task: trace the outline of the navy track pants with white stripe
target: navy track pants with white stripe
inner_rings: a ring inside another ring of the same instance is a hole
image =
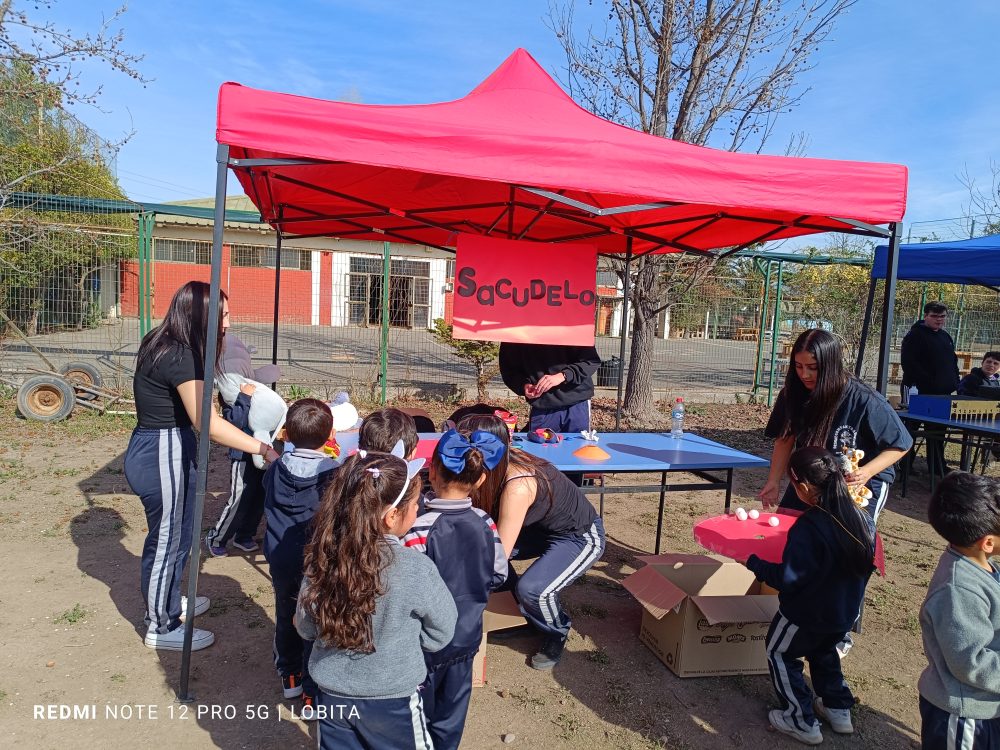
[[[189,555],[193,531],[193,511],[196,476],[196,439],[192,427],[163,429],[137,428],[133,431],[125,456],[124,465],[126,478],[133,492],[139,496],[145,510],[148,531],[143,547],[141,562],[141,590],[146,606],[146,619],[149,632],[166,633],[180,626],[181,602],[181,588],[184,568]]]
[[[522,612],[531,624],[546,635],[567,636],[571,627],[571,620],[559,604],[559,593],[581,576],[602,557],[605,547],[605,533],[602,519],[598,517],[584,534],[551,534],[544,538],[538,559],[520,575],[516,576],[516,582],[512,587]],[[513,557],[530,557],[535,550],[516,548]],[[508,572],[514,573],[512,566]]]
[[[320,691],[317,702],[317,743],[319,750],[422,750],[433,750],[434,746],[427,728],[420,691],[416,691],[408,697],[381,699],[358,699],[334,696]]]
[[[812,685],[816,695],[822,698],[825,706],[832,709],[851,709],[855,700],[844,678],[836,646],[844,637],[844,633],[820,633],[804,630],[784,617],[780,610],[772,622],[765,641],[770,675],[786,720],[798,729],[805,731],[817,723],[812,704],[813,696],[803,677],[803,658],[809,662]]]
[[[464,730],[472,692],[473,655],[468,658],[430,671],[420,689],[429,731],[436,750],[458,750]]]
[[[264,471],[257,468],[253,461],[253,456],[246,453],[242,459],[231,460],[230,495],[213,529],[207,533],[210,545],[224,547],[234,538],[238,541],[247,541],[253,539],[263,517],[265,500],[263,484]]]
[[[920,695],[919,704],[921,719],[921,750],[1000,750],[1000,718],[985,720],[976,720],[964,718],[950,713],[932,704]]]

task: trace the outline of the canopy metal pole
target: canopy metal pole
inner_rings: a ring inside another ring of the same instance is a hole
[[[220,289],[229,151],[228,145],[219,144],[217,152],[217,177],[211,263],[211,274],[204,368],[204,383],[199,424],[195,497],[192,516],[189,522],[193,524],[188,566],[189,572],[180,679],[179,700],[189,703],[193,698],[189,691],[190,663],[195,616],[200,555],[200,531],[202,527],[204,500],[206,491],[209,456],[209,435],[213,406],[214,376],[218,342]]]
[[[383,268],[381,298],[381,328],[379,356],[380,360],[381,396],[381,405],[385,405],[387,398],[387,357],[389,330],[389,307],[390,297],[389,290],[391,277],[390,273],[391,265],[391,247],[389,242],[383,242]]]
[[[775,297],[774,317],[772,321],[771,349],[770,358],[770,368],[767,404],[769,408],[773,405],[773,396],[775,377],[776,353],[776,348],[780,325],[780,313],[782,293],[783,273],[783,261],[779,261],[777,265],[777,279]]]
[[[277,365],[279,338],[279,317],[280,285],[282,250],[282,240],[283,234],[282,221],[283,207],[278,208],[278,228],[276,238],[275,275],[273,302],[272,354],[272,364]],[[271,383],[272,390],[276,387],[276,383]]]
[[[875,278],[870,278],[867,300],[865,305],[862,332],[854,371],[855,377],[860,378],[862,370],[864,357],[866,351],[867,339],[870,333],[871,321],[875,293],[877,281]]]
[[[772,263],[767,260],[762,303],[760,309],[760,317],[758,327],[754,380],[752,389],[753,395],[757,396],[757,391],[761,384],[764,334],[770,300],[771,277]],[[755,259],[758,269],[765,264]]]
[[[626,256],[625,271],[623,281],[623,299],[620,336],[619,367],[616,407],[615,430],[620,431],[621,423],[626,356],[625,352],[628,327],[628,320],[630,285],[630,268],[633,252],[633,237],[629,235],[626,239]]]
[[[887,391],[890,349],[893,334],[894,316],[894,308],[896,292],[901,230],[899,223],[891,223],[891,235],[888,246],[885,287],[885,292],[883,301],[881,337],[876,387],[879,392],[886,396]]]

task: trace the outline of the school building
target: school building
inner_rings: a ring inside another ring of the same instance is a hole
[[[383,294],[383,243],[376,242],[321,238],[286,239],[282,241],[279,301],[279,318],[282,323],[323,326],[378,326]],[[454,254],[426,246],[390,243],[389,324],[396,327],[430,330],[436,317],[451,322],[455,267]],[[234,322],[267,323],[273,322],[274,272],[276,259],[275,234],[268,226],[227,221],[222,252],[222,289],[230,296],[230,314]],[[176,289],[188,280],[210,281],[213,222],[203,219],[157,213],[153,236],[152,304],[153,318],[162,318]],[[611,335],[619,330],[621,293],[613,272],[598,271],[597,335]],[[120,315],[139,315],[138,261],[122,260],[119,271]],[[246,196],[228,196],[227,210],[254,211],[254,207]],[[213,207],[214,199],[178,202],[173,205]]]

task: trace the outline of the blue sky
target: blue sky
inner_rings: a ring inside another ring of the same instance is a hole
[[[128,49],[147,55],[139,67],[151,80],[145,87],[93,65],[85,68],[84,86],[103,84],[102,112],[82,108],[74,113],[103,137],[113,141],[132,128],[136,133],[118,155],[118,177],[127,194],[137,200],[166,201],[209,196],[214,193],[215,103],[219,85],[224,81],[324,98],[343,98],[375,104],[442,101],[462,97],[517,47],[525,47],[550,73],[561,75],[564,58],[553,33],[545,26],[545,0],[391,2],[387,0],[177,1],[135,1],[122,20]],[[839,24],[802,81],[811,88],[797,109],[784,116],[766,150],[781,154],[790,133],[804,131],[808,139],[807,156],[902,163],[910,168],[908,223],[961,216],[968,197],[957,176],[966,169],[984,183],[990,177],[990,158],[1000,160],[1000,77],[996,73],[996,33],[1000,26],[1000,4],[994,0],[861,0]],[[113,11],[114,2],[61,0],[51,11],[51,18],[77,31],[92,30],[100,13]]]

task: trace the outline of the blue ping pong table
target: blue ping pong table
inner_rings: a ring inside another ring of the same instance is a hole
[[[672,492],[725,490],[725,511],[730,510],[734,469],[768,467],[769,461],[688,432],[680,439],[671,438],[669,433],[599,433],[596,445],[610,454],[610,458],[598,461],[582,459],[572,454],[589,443],[578,433],[564,433],[561,443],[543,444],[530,442],[523,433],[515,433],[513,447],[551,462],[558,469],[567,473],[600,474],[624,473],[633,474],[659,474],[659,482],[607,487],[601,478],[601,484],[581,487],[585,494],[600,494],[599,512],[603,516],[605,494],[617,494],[659,491],[659,505],[655,549],[655,555],[660,552],[666,493]],[[420,443],[417,454],[428,458],[441,433],[419,433]],[[357,433],[342,433],[337,436],[343,450],[349,452],[357,447]],[[669,475],[679,473],[692,474],[702,482],[668,482]]]
[[[668,492],[725,490],[725,512],[731,507],[733,469],[768,467],[769,461],[710,440],[694,433],[685,432],[682,438],[674,439],[667,433],[599,433],[596,445],[611,455],[604,461],[584,460],[572,454],[589,443],[579,434],[564,434],[561,442],[553,444],[532,443],[522,434],[515,434],[514,447],[548,461],[562,472],[592,474],[630,473],[639,474],[646,473],[659,474],[659,482],[616,486],[587,486],[581,488],[586,494],[600,494],[600,512],[603,517],[604,495],[659,491],[659,505],[655,549],[655,555],[660,553],[665,498]],[[692,474],[702,482],[668,482],[668,476],[678,473]]]

